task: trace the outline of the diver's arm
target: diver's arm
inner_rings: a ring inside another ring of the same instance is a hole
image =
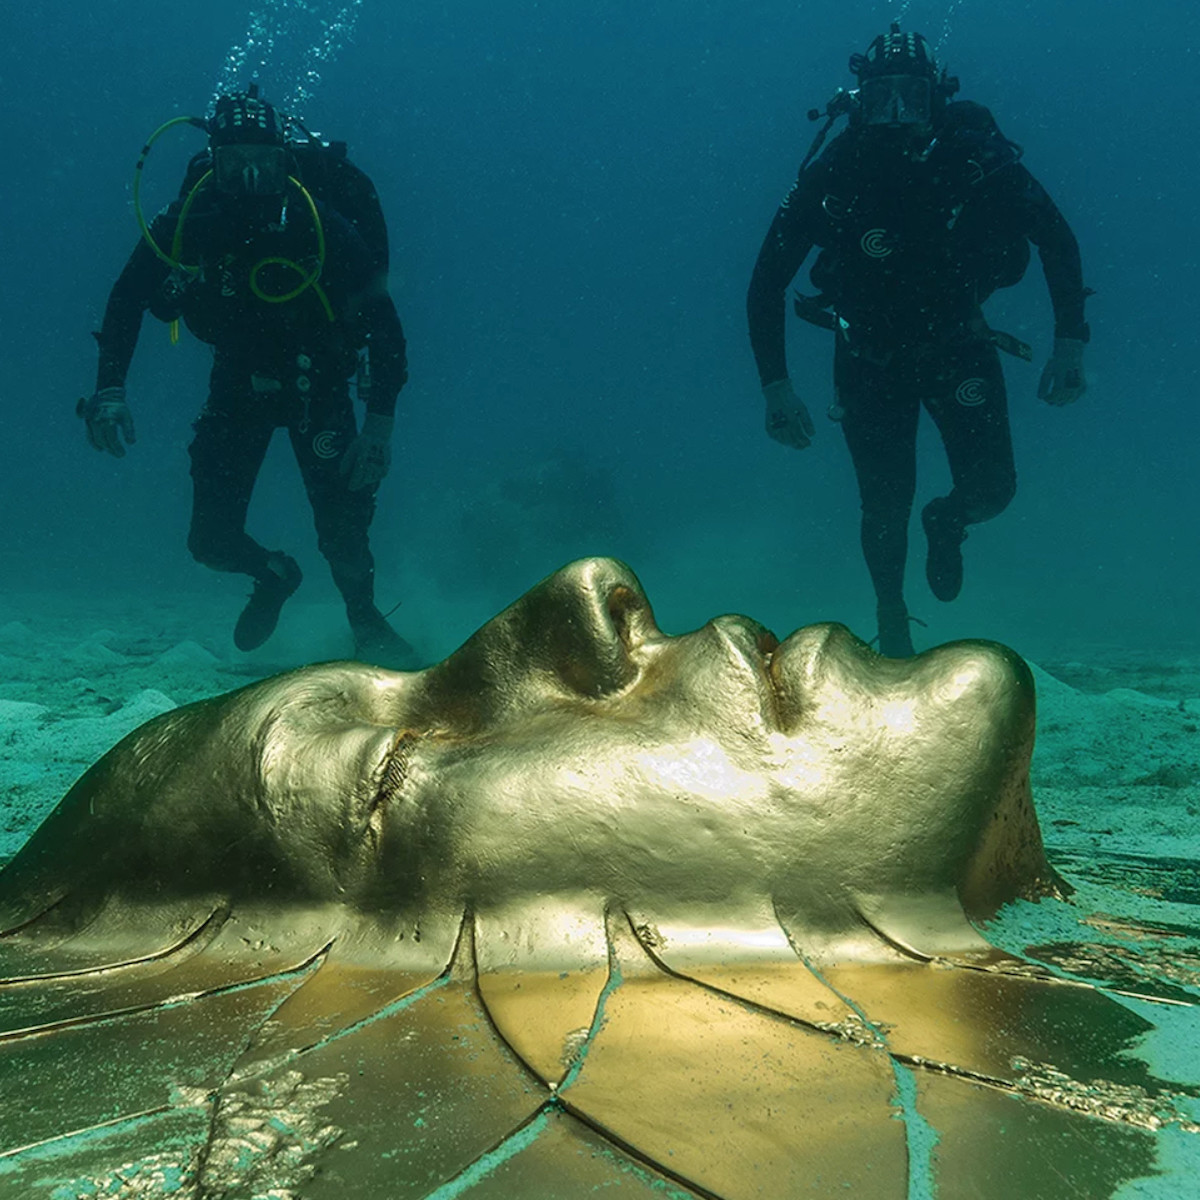
[[[1016,164],[1003,174],[1005,186],[1015,188],[1014,210],[1020,213],[1022,232],[1038,249],[1054,312],[1055,322],[1053,348],[1039,382],[1037,396],[1048,404],[1058,407],[1074,404],[1088,390],[1083,365],[1084,350],[1091,334],[1083,313],[1088,292],[1083,286],[1080,252],[1073,232],[1045,190],[1023,166]]]
[[[1024,218],[1026,236],[1038,249],[1054,312],[1056,338],[1087,342],[1089,334],[1084,312],[1085,300],[1088,293],[1083,284],[1081,258],[1078,243],[1070,227],[1042,185],[1022,165],[1012,167],[1008,185],[1019,189],[1018,201]]]
[[[166,277],[167,269],[145,242],[139,242],[110,293],[101,330],[95,334],[99,347],[99,356],[96,387],[91,396],[80,398],[75,413],[85,421],[87,442],[95,449],[118,458],[126,456],[126,446],[136,442],[133,416],[126,401],[124,383],[136,345],[144,313],[156,289]]]
[[[390,417],[394,413],[397,397],[407,380],[406,342],[401,323],[390,295],[386,290],[375,288],[359,302],[357,323],[363,342],[368,349],[371,381],[370,392],[367,404],[368,413]]]
[[[111,387],[123,387],[136,346],[144,314],[155,292],[167,277],[169,270],[144,241],[139,242],[110,292],[101,329],[94,335],[99,345],[96,392]]]
[[[339,293],[347,297],[344,307],[339,306],[352,344],[359,349],[367,348],[370,374],[370,387],[366,402],[367,414],[390,420],[394,413],[397,397],[407,380],[406,339],[394,304],[387,287],[387,277],[377,253],[373,253],[350,223],[335,213],[323,210],[328,251],[327,273]]]
[[[788,377],[785,344],[786,291],[815,242],[806,227],[808,202],[813,191],[810,181],[812,172],[808,171],[800,176],[776,213],[758,255],[747,296],[747,312],[751,345],[763,388]]]
[[[389,472],[391,459],[391,442],[397,396],[407,379],[405,338],[394,305],[380,277],[376,274],[375,282],[352,304],[355,343],[367,348],[370,373],[370,385],[366,400],[366,409],[358,435],[346,450],[339,468],[351,491],[376,489]]]

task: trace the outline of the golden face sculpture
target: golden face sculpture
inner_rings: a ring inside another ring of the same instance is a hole
[[[955,643],[904,661],[881,658],[839,625],[808,626],[781,642],[752,620],[727,616],[683,637],[664,636],[634,575],[613,560],[585,560],[550,577],[434,668],[405,675],[345,662],[309,667],[163,715],[135,732],[89,770],[0,877],[0,1068],[28,1097],[0,1115],[0,1196],[577,1197],[608,1187],[629,1195],[909,1197],[926,1180],[942,1197],[1061,1196],[1065,1177],[1081,1196],[1103,1196],[1154,1166],[1150,1130],[1178,1118],[1163,1085],[1126,1051],[1149,1024],[1099,991],[989,946],[974,925],[1008,901],[1064,894],[1045,856],[1028,786],[1035,699],[1027,666],[995,643]]]

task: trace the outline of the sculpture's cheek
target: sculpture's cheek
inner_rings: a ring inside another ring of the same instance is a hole
[[[436,864],[439,883],[466,897],[512,897],[583,888],[631,902],[719,895],[751,878],[761,891],[770,872],[769,858],[782,846],[779,804],[768,777],[736,760],[715,739],[701,735],[663,745],[633,736],[627,727],[601,729],[598,724],[575,750],[536,742],[472,748],[470,752],[417,757],[407,792],[389,814],[386,869],[412,876],[429,875],[429,865]]]

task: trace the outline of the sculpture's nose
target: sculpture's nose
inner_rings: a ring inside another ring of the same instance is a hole
[[[641,671],[640,647],[661,637],[641,585],[628,567],[614,559],[598,558],[577,561],[554,573],[485,626],[451,657],[425,673],[420,686],[422,704],[436,724],[448,721],[463,730],[488,725],[505,714],[561,699],[564,695],[598,699],[630,687]]]
[[[555,674],[571,692],[598,698],[629,686],[638,676],[637,647],[661,636],[647,599],[637,578],[629,568],[615,559],[599,558],[578,561],[553,574],[511,609],[540,655],[542,668]]]

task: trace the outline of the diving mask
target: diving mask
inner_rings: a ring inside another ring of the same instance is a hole
[[[869,126],[927,126],[931,124],[932,104],[932,82],[924,76],[906,75],[884,75],[864,80],[859,87],[860,112],[863,123]]]
[[[219,191],[234,196],[279,196],[285,192],[288,178],[287,152],[282,146],[253,143],[234,143],[216,147],[213,152],[213,167],[215,182]]]

